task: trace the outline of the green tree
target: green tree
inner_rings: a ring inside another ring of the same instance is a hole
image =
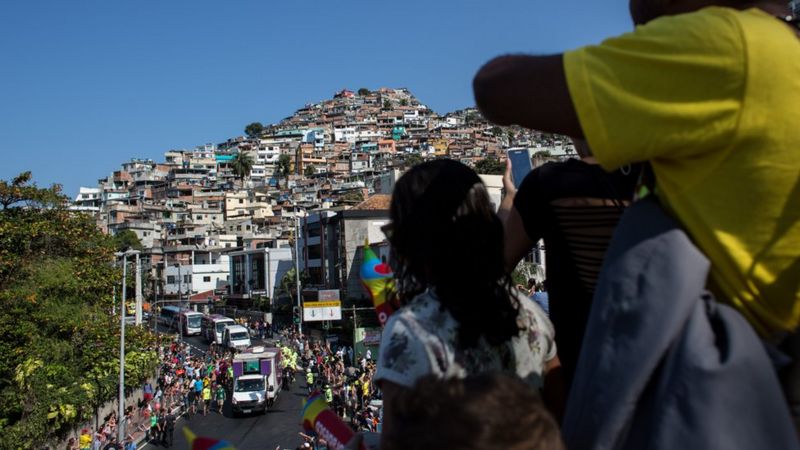
[[[312,165],[307,165],[304,170],[304,175],[308,177],[313,175],[316,174],[316,170],[314,166]]]
[[[478,161],[475,165],[475,171],[480,174],[485,174],[502,175],[505,170],[505,163],[498,160],[498,159],[492,157],[488,157]]]
[[[424,160],[419,154],[411,153],[404,156],[403,164],[406,169],[410,168],[414,166],[423,162]]]
[[[239,151],[231,162],[231,168],[236,176],[240,181],[243,184],[244,179],[249,175],[252,169],[254,162],[252,156],[248,153],[242,152],[244,151]]]
[[[127,249],[142,250],[143,247],[138,237],[134,231],[130,230],[124,230],[117,233],[112,237],[114,246],[117,251],[124,251]]]
[[[353,190],[345,192],[342,196],[339,197],[339,200],[345,203],[359,203],[365,200],[364,196],[363,191],[359,189],[360,190]]]
[[[286,178],[291,174],[291,157],[287,154],[281,154],[278,159],[277,166],[277,172],[281,177]]]
[[[67,211],[65,198],[55,189],[40,189],[29,183],[29,173],[16,184],[15,201],[7,203],[0,213],[0,333],[4,337],[0,342],[0,426],[6,446],[12,448],[40,448],[96,414],[97,407],[114,397],[118,373],[119,319],[109,314],[112,304],[112,291],[121,281],[121,270],[113,266],[115,246],[113,239],[98,230],[92,217]],[[126,333],[126,389],[132,389],[153,373],[157,361],[152,335],[141,327],[131,327]],[[0,186],[14,187],[14,181],[0,181]],[[20,203],[26,208],[8,207]]]
[[[366,96],[371,94],[370,90],[366,88],[359,88],[357,92],[358,96]]]
[[[0,180],[0,204],[4,209],[14,206],[37,207],[52,207],[62,205],[67,202],[67,198],[63,196],[61,186],[54,183],[51,187],[46,189],[38,188],[35,183],[30,183],[32,176],[30,171],[20,173],[10,183],[4,180]]]
[[[384,99],[383,104],[383,109],[390,109],[391,107],[391,101],[388,99]]]
[[[247,125],[244,130],[246,135],[251,138],[256,138],[260,136],[264,129],[263,125],[259,122],[254,122]]]
[[[284,275],[279,284],[279,291],[291,297],[295,297],[297,288],[296,273],[295,268],[291,267]],[[309,274],[305,271],[300,271],[300,277],[301,285],[306,285],[310,278]]]
[[[408,106],[409,103],[407,99],[401,99],[400,101],[400,105],[403,106]]]

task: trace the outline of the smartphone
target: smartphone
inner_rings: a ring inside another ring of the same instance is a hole
[[[511,163],[512,175],[512,180],[516,188],[519,188],[524,179],[532,169],[533,167],[529,151],[526,149],[510,149],[506,152]]]

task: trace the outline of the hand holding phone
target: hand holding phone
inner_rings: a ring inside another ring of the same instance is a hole
[[[508,159],[511,163],[511,173],[514,186],[518,189],[524,179],[532,169],[533,167],[529,152],[527,149],[510,149],[507,151]]]

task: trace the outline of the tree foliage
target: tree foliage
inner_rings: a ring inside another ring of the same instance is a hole
[[[0,448],[39,448],[92,417],[96,408],[115,396],[118,380],[119,321],[110,314],[113,287],[121,281],[121,270],[113,266],[115,245],[113,240],[99,231],[91,217],[71,212],[64,207],[66,200],[58,189],[40,189],[28,184],[31,178],[28,172],[9,182],[0,181],[0,186],[14,190],[15,202],[5,204],[0,213],[0,333],[4,337],[0,342],[0,432],[4,437]],[[150,333],[140,327],[130,327],[126,333],[126,388],[133,389],[155,368],[156,358]],[[19,203],[27,207],[8,207]]]
[[[247,125],[244,130],[246,135],[251,138],[256,138],[260,136],[264,130],[264,126],[259,122],[254,122]]]
[[[286,271],[279,284],[279,292],[284,293],[292,297],[296,296],[297,284],[297,280],[295,268],[293,267]],[[305,271],[301,271],[300,274],[301,287],[307,284],[310,279],[309,274]]]
[[[18,175],[9,182],[0,179],[0,205],[5,209],[15,206],[46,208],[65,204],[67,200],[61,192],[61,186],[54,183],[51,187],[46,189],[38,188],[35,183],[30,183],[32,175],[29,170]]]
[[[351,190],[346,192],[338,198],[344,203],[359,203],[364,201],[365,197],[363,191],[360,189],[356,190]]]
[[[278,159],[277,166],[277,173],[284,178],[288,177],[291,173],[291,157],[287,154],[281,154]]]
[[[358,96],[366,96],[370,94],[371,93],[369,89],[365,88],[359,88],[357,92]]]
[[[304,170],[304,175],[307,176],[311,176],[315,174],[316,174],[316,170],[314,166],[315,165],[307,165]]]
[[[404,167],[407,169],[412,167],[425,161],[420,155],[415,153],[405,155],[403,163]]]
[[[252,169],[254,162],[253,158],[250,154],[245,152],[239,151],[231,162],[231,168],[236,176],[238,178],[242,181],[249,175]]]
[[[499,159],[488,157],[490,158],[485,158],[479,161],[475,164],[475,171],[480,174],[484,174],[501,175],[504,173],[506,167],[504,162],[497,160]]]
[[[114,246],[117,251],[124,251],[127,249],[142,250],[143,247],[138,237],[134,231],[130,230],[123,230],[117,233],[112,237]]]

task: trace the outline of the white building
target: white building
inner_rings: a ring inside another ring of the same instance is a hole
[[[199,293],[215,290],[227,284],[229,275],[229,255],[217,251],[199,251],[195,253],[194,264],[184,265],[171,265],[166,267],[164,271],[165,276],[164,293],[170,295],[178,294],[179,288],[184,298]]]
[[[93,213],[99,212],[102,201],[102,196],[101,189],[97,188],[80,187],[79,192],[74,201],[74,205],[70,208],[71,210],[88,212]]]

